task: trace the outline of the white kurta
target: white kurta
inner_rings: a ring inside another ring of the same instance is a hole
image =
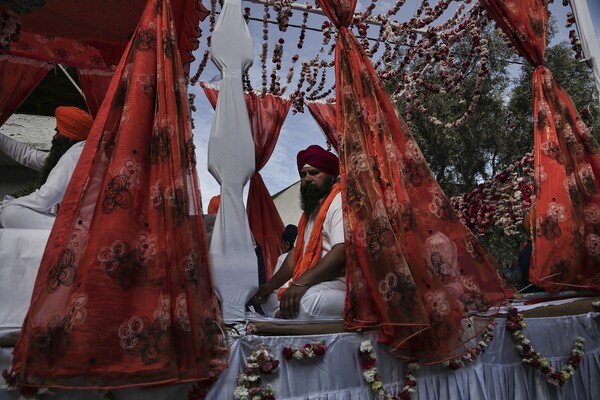
[[[45,151],[37,150],[26,144],[15,140],[7,136],[0,134],[0,150],[12,159],[19,164],[37,171],[41,171],[42,168],[49,153]]]
[[[0,227],[5,228],[34,229],[51,229],[57,212],[59,203],[61,202],[72,174],[76,166],[86,141],[82,141],[75,144],[61,157],[57,164],[52,170],[49,175],[46,182],[38,189],[29,195],[18,198],[11,198],[7,196],[0,204]]]
[[[342,276],[336,279],[319,283],[309,288],[302,298],[300,304],[300,310],[297,320],[336,319],[342,318],[345,303],[346,291],[346,277]],[[321,259],[337,244],[344,243],[344,237],[341,194],[337,193],[327,212],[323,226]],[[261,306],[268,316],[274,316],[279,309],[279,303],[276,292],[268,296],[266,302]],[[318,211],[318,208],[310,216],[306,226],[304,236],[306,245],[311,234]]]

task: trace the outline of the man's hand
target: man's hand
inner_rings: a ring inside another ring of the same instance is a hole
[[[300,308],[300,303],[301,299],[304,295],[308,289],[308,286],[299,286],[291,285],[286,289],[281,298],[280,303],[280,314],[282,318],[287,319],[293,319],[298,317]]]
[[[253,297],[253,301],[259,304],[263,304],[266,300],[266,297],[274,291],[275,289],[272,283],[271,282],[267,282],[261,285],[260,285],[257,291],[254,295]]]

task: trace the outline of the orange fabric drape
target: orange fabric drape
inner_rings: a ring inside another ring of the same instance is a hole
[[[379,325],[379,340],[389,344],[391,350],[400,357],[417,355],[430,362],[440,361],[464,350],[464,343],[479,332],[481,328],[465,331],[462,322],[466,311],[487,311],[500,304],[510,293],[505,289],[489,255],[456,216],[449,201],[433,177],[422,154],[404,122],[397,117],[389,96],[380,85],[375,71],[359,42],[347,27],[353,15],[356,0],[316,0],[339,31],[335,49],[337,126],[340,137],[339,150],[346,239],[348,291],[346,301],[345,324],[350,330]]]
[[[80,83],[90,114],[95,118],[102,103],[105,97],[111,80],[115,72],[110,70],[86,69],[80,69],[77,70]]]
[[[51,68],[51,64],[45,62],[8,55],[0,55],[0,126],[2,126],[14,112],[25,100],[37,86]]]
[[[245,99],[249,116],[255,148],[255,173],[250,180],[247,205],[247,211],[250,228],[257,243],[261,244],[265,264],[267,279],[271,277],[281,251],[280,244],[284,226],[280,216],[259,172],[266,164],[272,154],[278,139],[280,131],[291,105],[289,100],[268,94],[263,96],[252,93],[245,93]],[[217,105],[218,91],[203,84],[202,86],[207,97],[213,108]]]
[[[310,113],[317,122],[324,134],[327,140],[327,143],[331,145],[336,152],[338,151],[339,136],[337,132],[337,125],[335,104],[318,102],[308,102],[304,102],[308,108]]]
[[[21,384],[47,387],[104,388],[154,385],[208,379],[227,366],[227,340],[221,332],[222,317],[212,284],[195,166],[190,118],[183,68],[177,49],[168,0],[151,0],[116,71],[62,203],[41,263],[29,310],[14,352],[13,367]]]
[[[530,276],[533,282],[549,291],[573,289],[600,289],[600,197],[598,193],[600,168],[600,159],[589,129],[585,125],[578,114],[568,93],[558,86],[549,70],[543,66],[548,15],[547,0],[481,0],[482,4],[520,52],[535,68],[532,79],[534,110],[534,140],[536,192],[535,210],[536,222],[533,259]]]

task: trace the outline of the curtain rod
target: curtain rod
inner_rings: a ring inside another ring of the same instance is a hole
[[[288,5],[293,9],[315,14],[325,17],[324,13],[321,9],[314,6],[310,7],[305,4],[295,2]],[[250,3],[273,6],[272,0],[242,0]],[[382,22],[372,17],[368,17],[365,22],[369,24],[381,26]],[[410,31],[417,33],[422,34],[426,33],[426,30],[422,29],[411,29]],[[398,23],[390,22],[393,26],[398,26]]]

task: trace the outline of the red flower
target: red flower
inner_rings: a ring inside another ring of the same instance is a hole
[[[366,370],[371,368],[375,365],[376,361],[375,359],[369,359],[367,360],[363,360],[362,363],[362,368]]]
[[[590,115],[590,112],[588,107],[586,107],[582,109],[580,113],[583,117],[586,117]]]
[[[449,363],[448,367],[453,370],[457,370],[457,369],[461,368],[461,364],[457,362],[453,361]]]
[[[326,347],[323,345],[319,345],[314,348],[313,349],[314,354],[317,356],[323,355],[326,351]]]
[[[414,387],[416,386],[416,381],[412,381],[408,380],[404,382],[404,384],[405,386]]]
[[[259,393],[260,393],[262,388],[259,386],[254,386],[256,387],[251,387],[248,389],[248,393],[251,395],[255,395]]]
[[[569,361],[573,363],[574,364],[578,365],[581,361],[581,357],[578,355],[571,355],[569,359]]]
[[[20,394],[24,397],[28,397],[37,394],[38,390],[38,388],[29,386],[21,386],[20,389]]]
[[[519,329],[520,327],[520,325],[514,322],[510,321],[507,324],[506,329],[510,331],[514,331]]]
[[[547,366],[545,368],[544,366],[541,370],[542,373],[547,374],[551,371],[551,368]]]
[[[293,358],[293,354],[294,352],[292,348],[288,347],[284,347],[282,351],[282,352],[284,356],[287,360],[291,360]]]
[[[399,398],[405,400],[411,400],[411,397],[409,393],[402,391],[404,392],[400,393]]]
[[[269,374],[273,373],[275,369],[277,369],[279,362],[278,360],[273,360],[270,362],[265,362],[267,363],[261,365],[260,369],[261,373],[265,374]]]
[[[551,374],[551,378],[556,379],[561,379],[562,377],[562,376],[561,372],[555,372]]]

